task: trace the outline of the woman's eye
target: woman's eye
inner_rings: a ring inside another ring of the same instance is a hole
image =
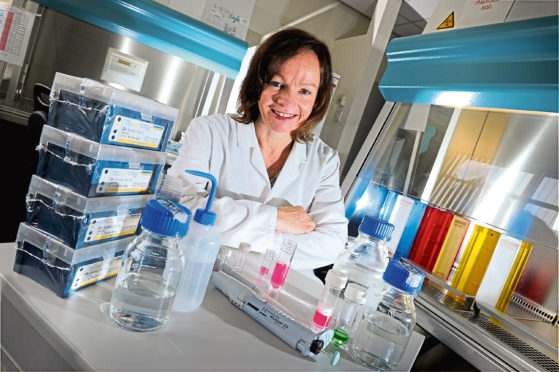
[[[268,84],[271,86],[277,88],[282,88],[283,86],[284,85],[280,82],[276,81],[272,81]]]
[[[312,92],[306,89],[302,89],[301,92],[302,94],[307,95],[311,95],[312,93]]]

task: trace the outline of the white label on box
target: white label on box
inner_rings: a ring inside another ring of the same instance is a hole
[[[87,265],[85,265],[79,268],[74,278],[71,289],[73,290],[104,279],[113,276],[117,274],[121,264],[122,258],[121,256],[97,262]]]
[[[150,148],[155,148],[159,147],[164,131],[164,126],[151,123],[119,115],[117,115],[113,123],[109,137],[110,140],[120,143],[140,146]]]
[[[97,188],[97,193],[110,193],[133,192],[143,192],[147,190],[153,173],[151,170],[132,169],[112,168],[104,168]]]
[[[522,245],[522,241],[505,235],[502,235],[494,251],[476,295],[476,300],[491,307],[495,307],[503,289],[504,289],[507,279]]]
[[[398,194],[397,200],[394,206],[393,210],[391,214],[388,222],[394,225],[394,229],[391,235],[391,239],[388,243],[388,248],[390,257],[393,257],[407,223],[408,218],[414,203],[412,199]]]
[[[131,215],[113,216],[94,219],[89,223],[85,239],[85,242],[90,242],[126,235],[134,234],[137,228],[141,215],[139,212]]]

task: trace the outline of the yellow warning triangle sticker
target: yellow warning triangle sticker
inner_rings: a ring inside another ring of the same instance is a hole
[[[454,27],[454,10],[437,28],[437,30],[452,28]]]

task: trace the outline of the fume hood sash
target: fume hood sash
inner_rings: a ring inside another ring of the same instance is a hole
[[[404,37],[392,40],[389,44],[386,52],[388,63],[385,73],[380,82],[380,90],[386,101],[444,105],[524,110],[550,112],[558,112],[558,16],[540,18]]]
[[[248,44],[219,30],[155,2],[150,0],[35,0],[36,2],[65,14],[71,16],[132,39],[164,52],[178,57],[221,74],[229,78],[234,79],[240,68],[242,60],[247,50]]]

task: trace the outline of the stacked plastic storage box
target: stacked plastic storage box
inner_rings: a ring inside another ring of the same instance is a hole
[[[165,165],[166,146],[178,113],[176,109],[134,94],[116,89],[95,81],[56,73],[52,87],[48,120],[43,129],[38,149],[39,153],[37,172],[32,178],[27,195],[27,217],[25,223],[21,223],[16,240],[17,249],[14,270],[29,277],[55,292],[59,297],[67,297],[69,293],[115,275],[118,271],[123,251],[136,234],[141,216],[147,202],[154,197],[157,181]]]

